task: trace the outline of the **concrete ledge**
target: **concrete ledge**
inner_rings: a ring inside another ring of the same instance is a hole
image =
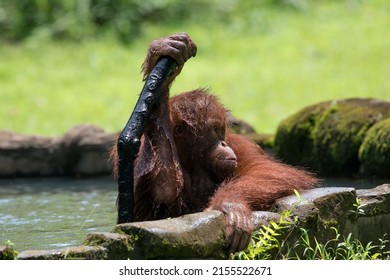
[[[216,211],[211,211],[187,215],[177,218],[146,222],[140,222],[118,225],[109,233],[92,233],[87,236],[84,246],[64,248],[57,250],[24,251],[17,255],[16,259],[198,259],[227,259],[225,244],[225,219],[223,213]],[[281,214],[286,210],[291,210],[297,221],[289,235],[286,245],[293,244],[298,237],[299,227],[303,227],[309,232],[311,239],[315,236],[318,241],[324,243],[334,236],[334,232],[331,228],[336,227],[339,233],[346,235],[352,233],[364,244],[377,241],[390,231],[390,184],[385,184],[369,190],[361,190],[357,191],[353,188],[321,188],[302,192],[299,198],[293,195],[279,199],[275,204],[273,212],[263,211],[253,212],[252,220],[258,229],[263,225],[268,225],[271,220],[278,222]],[[12,259],[11,248],[7,247],[0,249],[0,259]]]

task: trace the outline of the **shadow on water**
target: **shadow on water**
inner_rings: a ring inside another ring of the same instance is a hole
[[[115,205],[117,190],[116,182],[111,177],[100,177],[85,179],[59,178],[0,179],[0,246],[8,240],[15,244],[14,248],[19,251],[34,249],[52,249],[69,246],[81,245],[89,232],[104,231],[111,231],[115,224],[117,215]],[[357,189],[372,188],[384,183],[379,181],[332,178],[325,180],[327,186],[334,187],[353,187]]]

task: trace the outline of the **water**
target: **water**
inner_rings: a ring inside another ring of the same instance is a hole
[[[89,232],[104,231],[111,231],[116,223],[116,211],[115,204],[117,193],[116,183],[110,178],[82,179],[56,178],[4,179],[0,180],[0,246],[9,240],[14,244],[14,248],[18,251],[34,249],[53,249],[68,246],[81,245]]]
[[[332,187],[346,187],[355,188],[356,190],[361,189],[371,189],[383,184],[388,183],[390,183],[390,179],[373,179],[363,178],[359,179],[343,178],[326,178],[324,182],[325,182],[325,186]]]
[[[0,246],[9,240],[14,244],[14,248],[18,251],[34,249],[52,249],[69,246],[81,245],[89,232],[104,231],[111,231],[115,225],[117,214],[115,204],[117,193],[116,182],[108,177],[87,179],[49,178],[0,179]],[[372,188],[384,182],[376,181],[341,179],[326,179],[327,186],[341,187]]]

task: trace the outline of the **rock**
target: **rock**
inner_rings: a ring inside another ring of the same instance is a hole
[[[358,197],[361,201],[361,205],[359,207],[361,211],[365,217],[370,216],[374,216],[380,214],[390,214],[390,184],[384,184],[372,189],[356,190]]]
[[[243,135],[245,137],[250,140],[254,142],[263,148],[267,153],[272,154],[273,154],[274,139],[274,135],[270,134],[261,134],[252,133]]]
[[[231,130],[235,133],[244,135],[247,134],[254,134],[255,132],[254,128],[252,126],[245,122],[236,118],[229,112],[228,111],[227,117],[228,125]]]
[[[231,131],[234,133],[242,135],[252,141],[258,144],[259,145],[268,152],[272,153],[272,151],[274,140],[274,135],[270,134],[260,134],[256,133],[253,127],[247,123],[234,117],[231,113],[228,113],[228,125]]]
[[[23,176],[49,176],[53,174],[59,174],[60,170],[60,166],[58,164],[58,155],[60,139],[40,136],[30,136],[4,131],[0,132],[0,177]]]
[[[274,209],[279,213],[283,213],[285,211],[291,211],[291,215],[297,217],[297,227],[301,226],[310,231],[311,235],[315,236],[318,241],[324,243],[331,239],[334,235],[333,227],[337,228],[340,233],[345,233],[347,221],[354,218],[353,215],[354,205],[356,202],[356,194],[354,188],[335,188],[319,188],[303,191],[300,193],[299,197],[295,195],[286,196],[277,200],[274,205]],[[299,232],[294,232],[294,242],[299,236]]]
[[[168,219],[161,221],[155,221],[139,222],[117,225],[115,229],[116,232],[128,234],[131,239],[130,243],[132,248],[129,258],[134,259],[167,259],[171,258],[178,259],[183,258],[187,259],[200,258],[226,258],[225,237],[225,217],[220,211],[205,212],[186,215],[176,218]]]
[[[257,230],[261,228],[261,226],[265,225],[266,227],[272,221],[278,222],[280,218],[280,214],[267,211],[255,211],[253,212],[252,213],[252,220],[254,227],[255,230]]]
[[[84,244],[90,246],[100,246],[105,248],[107,253],[107,259],[115,260],[116,259],[127,259],[131,257],[131,253],[133,249],[130,243],[130,237],[124,234],[114,233],[101,232],[99,233],[89,233],[84,243]]]
[[[101,129],[95,126],[89,125],[80,125],[71,129],[62,137],[31,136],[9,132],[0,132],[0,177],[31,176],[62,176],[66,175],[75,176],[84,176],[110,174],[112,169],[108,159],[109,153],[116,137],[115,134],[106,133]]]
[[[105,133],[103,129],[92,125],[80,125],[72,128],[62,137],[60,147],[60,157],[62,160],[61,164],[64,174],[71,175],[98,175],[110,173],[111,167],[108,158],[109,152],[114,143],[115,135]]]
[[[12,246],[5,245],[7,246],[0,246],[0,260],[14,260],[17,255],[17,254],[14,250]]]
[[[290,209],[292,214],[297,216],[302,221],[310,219],[321,220],[334,220],[340,217],[349,218],[344,214],[349,212],[353,208],[353,204],[356,203],[356,196],[354,188],[347,188],[341,187],[339,188],[334,187],[330,188],[317,188],[303,191],[298,195],[291,195],[278,199],[275,203],[273,207],[279,214]]]
[[[63,248],[56,250],[31,250],[22,252],[18,255],[18,259],[23,260],[63,260],[67,259],[72,260],[80,259],[85,260],[93,260],[106,259],[106,249],[102,247],[98,246],[76,246],[74,247],[69,247]]]
[[[156,258],[160,259],[173,258],[226,258],[225,252],[224,231],[225,224],[223,214],[217,211],[211,212],[203,212],[172,219],[152,221],[139,223],[139,222],[120,225],[116,226],[116,231],[121,233],[92,233],[88,235],[84,245],[92,246],[103,246],[106,250],[108,259],[143,259]],[[276,222],[280,219],[280,214],[263,211],[257,211],[252,213],[252,219],[255,229],[259,229],[263,225],[268,225],[271,220]]]
[[[107,133],[102,129],[93,125],[79,125],[72,128],[61,137],[50,137],[25,135],[6,131],[0,131],[0,177],[11,177],[22,176],[26,177],[43,176],[87,176],[106,175],[112,173],[112,165],[109,161],[109,156],[111,149],[117,138],[118,133]],[[272,140],[272,136],[255,134],[253,128],[243,122],[238,120],[230,116],[230,121],[234,129],[241,133],[246,133],[248,137],[258,143],[263,144],[266,148],[271,146]]]
[[[385,240],[389,240],[390,224],[390,184],[383,184],[373,189],[361,190],[357,190],[357,195],[361,202],[356,212],[357,221],[349,225],[349,231],[353,233],[356,238],[364,244],[371,242],[372,245],[385,246],[382,249],[383,252],[390,250],[390,243],[384,244],[380,243],[379,239]]]
[[[311,106],[305,108],[280,123],[275,138],[275,153],[281,158],[292,164],[309,167],[324,175],[330,175],[335,176],[340,175],[344,176],[358,174],[360,167],[360,163],[358,155],[360,147],[368,130],[374,125],[380,121],[390,117],[390,102],[373,99],[362,99],[357,98],[353,99],[339,100],[324,102]]]
[[[382,177],[390,177],[390,117],[377,123],[370,128],[367,132],[364,139],[362,144],[359,150],[359,159],[361,163],[361,172],[367,175],[376,175]]]

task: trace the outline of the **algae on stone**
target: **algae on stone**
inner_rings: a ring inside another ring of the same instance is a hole
[[[274,149],[277,155],[284,160],[290,163],[305,166],[314,166],[316,159],[313,152],[314,148],[314,143],[312,133],[318,121],[317,120],[324,109],[328,107],[329,101],[304,108],[281,122],[278,127],[274,142]]]
[[[368,130],[365,137],[363,142],[359,150],[359,158],[362,164],[362,173],[370,175],[377,175],[383,177],[390,177],[390,117],[377,123]]]
[[[311,168],[323,175],[341,176],[357,174],[360,168],[359,150],[367,132],[372,126],[384,119],[390,117],[390,103],[380,100],[355,98],[353,99],[339,100],[324,102],[307,107],[283,121],[278,128],[275,140],[275,150],[278,156],[290,163]]]
[[[6,246],[0,246],[0,260],[13,260],[17,256],[17,252],[13,249],[13,247],[9,245],[4,245]]]

